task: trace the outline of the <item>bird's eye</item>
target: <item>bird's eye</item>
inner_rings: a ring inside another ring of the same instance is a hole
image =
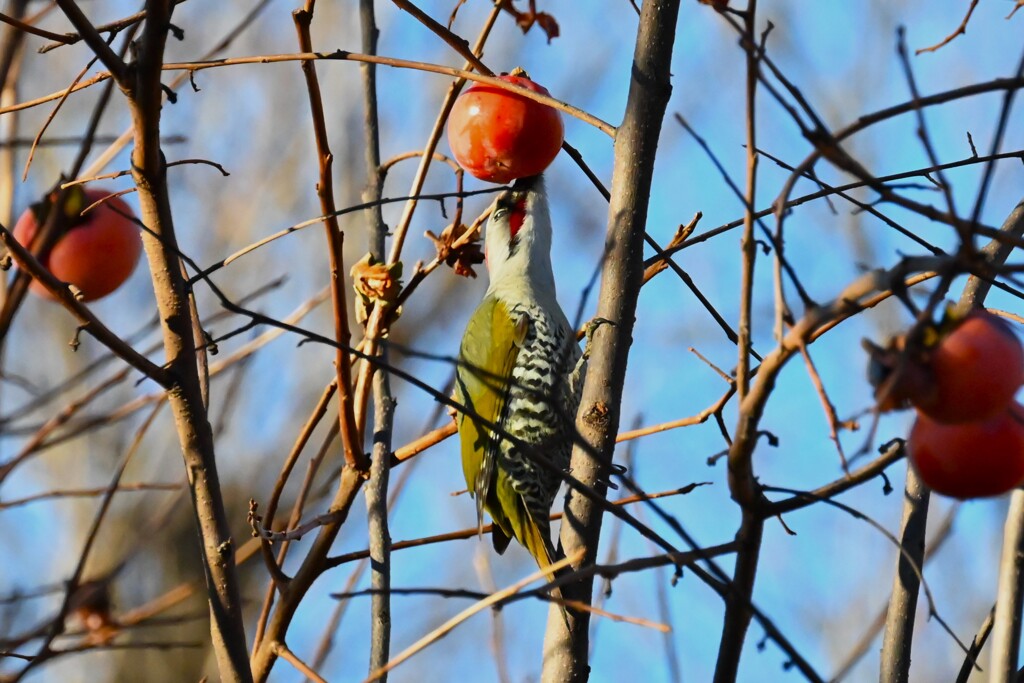
[[[498,206],[492,213],[492,218],[501,219],[509,213],[509,207],[505,206]]]

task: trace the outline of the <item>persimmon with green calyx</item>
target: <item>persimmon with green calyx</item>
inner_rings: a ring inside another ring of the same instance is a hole
[[[65,203],[65,216],[63,234],[59,235],[50,252],[41,261],[57,279],[77,287],[82,301],[92,301],[108,295],[125,282],[135,269],[142,251],[140,229],[136,224],[134,214],[125,202],[108,191],[96,189],[83,189],[76,186],[71,189]],[[26,210],[19,218],[13,230],[14,237],[25,247],[29,247],[52,204],[52,198],[48,198]],[[34,280],[31,285],[32,291],[46,298],[56,298],[40,283]],[[106,197],[106,200],[90,209],[83,215],[83,210]]]
[[[1003,413],[1024,381],[1024,349],[1008,322],[983,310],[970,311],[950,333],[939,341],[930,354],[928,365],[932,381],[931,389],[910,400],[916,407],[934,420],[947,423],[955,423],[983,420]]]
[[[928,322],[892,339],[883,348],[865,339],[863,343],[870,356],[868,375],[874,387],[878,408],[881,412],[912,406],[941,422],[954,423],[980,420],[995,416],[1005,410],[1024,381],[1024,351],[1012,328],[1005,320],[983,310],[967,310],[951,307],[937,324]]]
[[[1024,407],[1014,402],[1007,410],[993,418],[980,421],[952,424],[941,423],[919,412],[907,442],[910,461],[924,483],[937,493],[961,499],[995,496],[1008,492],[1024,483]]]
[[[498,183],[504,183],[542,173],[556,157],[564,139],[564,127],[558,110],[513,92],[491,85],[475,83],[464,91],[455,101],[447,123],[448,141],[455,158],[464,169],[478,179]],[[524,70],[516,69],[510,74],[502,74],[499,79],[548,96],[548,90],[529,79]]]

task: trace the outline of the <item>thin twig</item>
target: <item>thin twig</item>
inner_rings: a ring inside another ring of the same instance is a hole
[[[966,34],[967,25],[978,3],[978,0],[970,0],[970,4],[966,13],[961,23],[955,31],[938,43],[929,47],[922,48],[915,50],[915,55],[919,55],[923,53],[936,51],[948,44],[960,35]]]
[[[116,81],[124,88],[131,88],[135,85],[128,82],[127,66],[120,56],[115,53],[88,19],[74,0],[55,0],[56,3],[79,32],[83,40],[106,67]],[[166,15],[170,16],[169,8]],[[72,87],[67,91],[73,91]]]
[[[328,405],[337,388],[336,379],[328,384],[298,437],[283,465],[273,490],[263,519],[256,518],[253,528],[261,543],[261,551],[272,578],[267,590],[257,623],[253,644],[254,650],[260,645],[274,600],[275,590],[284,588],[289,580],[281,570],[290,546],[287,540],[281,545],[276,560],[271,554],[267,536],[258,533],[262,525],[271,529],[281,495],[298,458],[318,424],[327,412]],[[330,445],[339,434],[339,423],[334,421],[317,454],[310,462],[302,486],[294,504],[288,527],[296,525],[301,517],[306,498],[312,486],[313,479]]]
[[[856,519],[864,521],[897,547],[900,558],[905,561],[900,567],[912,573],[915,579],[913,587],[913,605],[900,599],[890,601],[889,614],[893,613],[893,601],[901,610],[904,605],[911,606],[916,605],[918,585],[923,588],[928,604],[930,618],[934,618],[965,654],[970,650],[954,632],[946,621],[939,613],[932,593],[923,575],[923,531],[920,542],[916,537],[912,538],[902,529],[903,536],[899,539],[891,533],[881,524],[866,514],[850,506],[831,499],[815,499],[818,501],[847,513]],[[883,643],[883,671],[897,673],[896,677],[883,675],[880,680],[887,681],[904,681],[906,677],[899,677],[900,659],[906,657],[909,663],[910,640],[902,641],[893,649],[888,651]],[[766,486],[764,490],[785,492],[794,495],[804,495],[810,498],[812,494],[787,488]],[[921,516],[917,515],[909,521],[911,526],[921,522]],[[890,658],[897,666],[886,663],[886,655],[890,652],[894,653]],[[897,585],[906,578],[898,575],[894,581]],[[899,621],[893,622],[900,630],[906,622]],[[914,545],[908,548],[907,541],[912,541]],[[887,631],[886,642],[891,637]],[[887,619],[887,627],[891,624]],[[917,509],[910,513],[915,514]]]
[[[740,411],[736,433],[748,437],[735,439],[728,452],[728,480],[731,497],[740,506],[741,520],[735,537],[739,545],[731,589],[725,597],[725,612],[714,676],[715,683],[729,683],[735,681],[748,627],[752,616],[749,606],[752,598],[763,533],[763,519],[756,514],[755,508],[764,498],[755,478],[752,465],[752,453],[758,437],[742,430],[742,425],[750,419],[751,406],[746,405],[751,383],[750,352],[752,341],[753,289],[758,248],[754,236],[758,157],[756,151],[756,99],[759,67],[759,57],[755,47],[756,0],[749,0],[743,19],[743,43],[746,53],[745,123],[746,137],[746,188],[744,198],[744,228],[740,244],[741,256],[741,279],[738,354],[736,381]],[[779,269],[783,257],[782,236],[778,232],[774,241],[777,292],[781,289]],[[781,338],[781,320],[789,314],[784,300],[777,295],[775,312],[777,324],[776,335]]]
[[[279,641],[275,641],[272,646],[275,654],[283,658],[291,664],[301,673],[309,679],[311,679],[317,683],[327,683],[326,679],[323,678],[303,662],[285,645]]]
[[[555,108],[596,128],[610,137],[615,137],[616,127],[599,118],[556,98],[536,92],[499,78],[436,64],[388,57],[366,55],[340,50],[328,53],[312,52],[267,55],[188,62],[166,63],[162,68],[169,71],[199,72],[206,69],[232,66],[287,62],[346,61],[377,64],[395,68],[415,70],[471,80],[502,89]],[[68,89],[63,89],[57,92],[28,101],[0,108],[0,114],[27,109],[62,97]],[[111,78],[110,72],[103,72],[74,86],[71,92],[76,92]]]
[[[0,510],[4,510],[25,505],[39,501],[63,498],[84,498],[102,495],[109,489],[105,488],[55,489],[14,499],[0,501]],[[184,483],[131,483],[129,484],[118,484],[117,492],[173,491],[183,489]]]
[[[888,605],[888,600],[861,637],[846,657],[844,662],[830,680],[830,683],[838,683],[849,674],[864,655],[868,652],[885,625]],[[960,506],[954,505],[949,511],[927,544],[923,561],[926,566],[951,535],[954,520]],[[976,635],[975,644],[979,641]],[[968,667],[971,671],[974,667]]]
[[[805,507],[813,502],[831,498],[882,474],[887,467],[904,457],[904,443],[901,439],[890,444],[878,458],[863,467],[813,491],[807,496],[794,496],[790,498],[770,503],[765,507],[763,514],[766,518],[781,515]]]
[[[470,49],[468,42],[455,34],[421,10],[409,0],[391,0],[398,8],[409,13],[430,30],[440,37],[460,55],[464,58],[471,67],[480,73],[493,76],[493,72],[482,63],[475,51]]]
[[[841,465],[844,471],[848,471],[848,464],[838,432],[840,428],[850,428],[850,424],[839,420],[834,405],[830,399],[808,349],[805,344],[800,350],[805,362],[809,376],[822,404],[828,424],[830,438],[834,443],[838,453]]]
[[[32,142],[26,160],[22,176],[22,183],[27,180],[30,167],[35,154],[36,149],[45,132],[59,111],[71,92],[70,86],[67,91],[68,95],[58,100],[58,102],[47,116]],[[75,77],[72,82],[72,87],[82,79],[98,58],[94,56],[86,65]]]
[[[992,631],[995,614],[995,604],[991,609],[990,609],[972,641],[968,654],[965,658],[958,675],[955,683],[968,683],[969,678],[975,672],[977,659],[986,642]],[[1020,680],[1020,672],[1017,672],[1017,680]]]
[[[0,22],[5,23],[23,32],[50,40],[67,44],[68,40],[66,37],[37,27],[29,23],[22,21],[15,17],[0,12]]]
[[[898,53],[912,97],[913,102],[919,102],[920,98],[913,72],[907,52],[904,27],[899,27],[898,32]],[[918,107],[914,112],[918,122],[917,135],[923,146],[930,162],[934,167],[939,164],[937,156],[928,130],[924,112]],[[938,169],[936,173],[937,183],[946,201],[949,215],[956,218],[957,214],[953,193],[953,187],[942,171]],[[961,242],[961,248],[968,249],[972,248],[973,236],[968,226],[963,224],[958,220],[955,226]]]
[[[64,629],[64,621],[71,611],[74,597],[80,587],[84,570],[103,523],[110,508],[111,501],[119,486],[120,481],[128,465],[138,451],[146,434],[157,416],[162,405],[157,405],[139,428],[131,444],[121,459],[104,494],[99,507],[86,534],[85,540],[74,570],[69,580],[61,606],[46,632],[37,654],[15,679],[19,680],[32,670],[48,661],[59,652],[52,648],[52,644]]]
[[[147,12],[144,10],[115,21],[94,27],[97,33],[111,33],[115,34],[135,26],[145,19]],[[82,35],[75,33],[67,33],[60,35],[55,34],[51,39],[53,42],[43,46],[38,51],[43,54],[66,45],[74,44],[82,40]],[[172,0],[175,6],[187,0]]]
[[[308,464],[306,472],[298,494],[292,506],[291,514],[287,524],[288,528],[293,528],[299,524],[316,476],[320,467],[338,436],[340,428],[336,421],[331,421],[329,430],[322,440],[320,448]],[[277,588],[286,589],[291,580],[283,582],[272,582],[268,585],[263,605],[258,619],[253,648],[254,653],[262,644],[263,638],[271,613]],[[284,565],[291,543],[288,539],[281,545],[274,565],[279,567]],[[261,546],[264,539],[260,538]]]
[[[514,595],[531,583],[543,578],[549,573],[555,574],[561,569],[581,561],[586,551],[581,549],[541,570],[535,572],[502,590],[492,594],[456,615],[437,628],[420,639],[393,658],[383,667],[373,672],[365,679],[364,683],[379,680],[388,672],[422,650],[445,636],[470,617],[489,607],[499,604],[509,597]]]
[[[497,675],[500,683],[512,683],[512,677],[508,667],[508,650],[505,633],[504,613],[500,610],[492,610],[491,615],[492,624],[490,645]],[[491,554],[485,546],[479,545],[474,556],[473,565],[480,583],[486,594],[493,594],[499,590],[494,578],[492,566],[490,560]]]
[[[392,546],[393,551],[456,540],[465,540],[492,533],[494,524],[488,524],[481,527],[475,526],[452,532],[405,541],[395,542]],[[617,506],[690,493],[698,487],[710,485],[710,482],[700,482],[662,492],[624,497],[617,500],[612,504]],[[370,550],[360,550],[333,557],[327,560],[327,566],[332,567],[368,558]],[[550,515],[550,521],[557,521],[563,519],[564,513],[559,512]],[[671,559],[666,559],[663,564],[672,564]],[[670,554],[662,557],[670,558]]]
[[[441,202],[449,198],[460,198],[498,192],[503,188],[485,188],[478,190],[443,193],[425,194],[417,196],[408,196],[385,198],[380,199],[375,202],[364,202],[339,209],[328,215],[321,215],[311,219],[294,224],[286,228],[258,240],[240,249],[200,271],[190,280],[194,282],[203,279],[244,256],[269,243],[297,231],[314,225],[321,224],[327,219],[364,211],[375,206],[401,202],[420,200],[432,200]]]
[[[340,430],[346,462],[362,472],[369,468],[362,446],[359,429],[353,412],[351,362],[344,347],[348,345],[351,337],[349,329],[346,279],[343,265],[344,253],[344,236],[334,215],[335,210],[332,169],[333,157],[329,145],[321,92],[314,62],[304,60],[301,65],[306,84],[318,157],[319,177],[316,189],[320,201],[322,214],[328,217],[324,222],[329,259],[331,291],[334,316],[334,335],[338,344],[335,361],[338,389],[338,405]],[[304,9],[293,11],[293,18],[301,51],[312,51],[310,29],[314,4],[313,0],[307,0]]]
[[[18,265],[39,282],[82,323],[82,329],[103,344],[130,365],[161,386],[166,388],[171,385],[170,376],[165,368],[158,366],[140,354],[103,324],[90,309],[77,299],[67,284],[60,281],[46,268],[23,246],[18,242],[7,228],[0,224],[0,240],[9,251]]]
[[[312,664],[315,669],[320,669],[334,645],[336,632],[350,602],[342,600],[337,603],[329,621],[324,627],[323,634],[316,649]],[[410,467],[406,468],[397,479],[394,485],[390,488],[388,506],[389,512],[393,511],[415,468],[415,462]],[[345,592],[352,591],[360,580],[368,564],[369,556],[369,551],[367,551],[367,557],[360,560],[356,567],[351,573],[345,587]],[[428,422],[435,423],[440,411]]]

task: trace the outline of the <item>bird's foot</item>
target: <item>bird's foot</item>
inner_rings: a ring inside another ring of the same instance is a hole
[[[600,317],[595,317],[584,326],[584,333],[586,341],[582,356],[583,360],[589,359],[592,349],[593,336],[599,327],[606,324],[610,326],[615,326],[616,322]]]

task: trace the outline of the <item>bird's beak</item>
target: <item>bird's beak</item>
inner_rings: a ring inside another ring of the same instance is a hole
[[[532,190],[541,176],[540,174],[536,175],[517,179],[513,184],[511,188],[513,192],[526,192]]]

